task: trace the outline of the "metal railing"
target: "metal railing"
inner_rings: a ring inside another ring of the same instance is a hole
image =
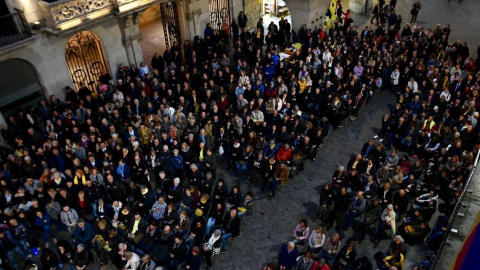
[[[436,266],[440,258],[440,256],[446,243],[450,233],[452,229],[452,225],[454,224],[456,218],[465,198],[466,193],[468,192],[471,181],[475,172],[477,168],[480,156],[480,150],[476,155],[475,160],[473,164],[473,167],[470,172],[467,181],[464,186],[464,188],[450,217],[448,223],[448,228],[436,253],[435,259],[430,269],[435,269]]]
[[[16,11],[14,13],[0,17],[0,47],[12,44],[26,39],[32,37],[32,33],[29,25],[26,20],[23,11]]]

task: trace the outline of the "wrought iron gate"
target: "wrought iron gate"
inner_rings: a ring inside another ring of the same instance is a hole
[[[82,31],[75,34],[69,41],[66,46],[65,55],[68,69],[72,79],[73,85],[77,91],[80,89],[80,83],[84,83],[90,90],[96,92],[102,70],[108,72],[108,66],[106,63],[106,59],[103,46],[101,40],[93,33],[89,31]]]
[[[220,30],[223,20],[226,20],[227,23],[230,24],[230,9],[229,0],[210,0],[209,4],[210,18],[210,23],[212,24],[212,28]]]
[[[177,4],[174,0],[160,3],[160,10],[164,33],[166,45],[171,47],[175,40],[181,46],[181,36]]]

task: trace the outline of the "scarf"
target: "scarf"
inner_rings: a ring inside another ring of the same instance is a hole
[[[82,175],[82,185],[86,185],[86,180],[85,175]],[[74,179],[74,184],[77,185],[79,185],[78,178],[76,175]]]
[[[138,227],[139,221],[142,219],[135,219],[133,227],[131,233],[133,235],[138,231]]]
[[[214,235],[213,233],[209,240],[207,246],[208,244],[209,249],[212,249],[214,244],[220,237],[220,235],[217,237],[215,237],[215,233]]]
[[[122,179],[124,176],[124,166],[126,165],[121,165],[123,166],[118,166],[117,168],[117,172],[120,176],[121,174]]]

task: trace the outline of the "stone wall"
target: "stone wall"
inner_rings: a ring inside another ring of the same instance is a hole
[[[368,0],[350,0],[349,3],[349,9],[351,10],[352,14],[364,14],[365,12],[367,1]]]
[[[40,80],[45,88],[47,96],[54,94],[64,101],[64,95],[63,88],[67,85],[72,85],[71,78],[67,68],[65,57],[65,47],[68,41],[77,31],[88,30],[96,34],[102,40],[106,55],[107,64],[111,72],[112,77],[116,76],[117,67],[122,63],[127,63],[127,58],[126,51],[122,44],[121,32],[115,16],[104,20],[100,23],[91,24],[57,36],[44,32],[37,33],[34,41],[25,46],[0,55],[0,62],[10,58],[18,58],[27,60],[35,66],[39,73]]]
[[[247,29],[248,27],[249,31],[254,29],[254,27],[256,27],[257,22],[261,15],[262,6],[262,2],[259,3],[258,0],[245,0],[245,8],[244,12],[247,16],[248,20],[247,25]],[[234,12],[235,18],[238,17],[239,12],[236,12],[235,14]]]

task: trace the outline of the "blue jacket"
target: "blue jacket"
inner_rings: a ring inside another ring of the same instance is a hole
[[[36,227],[40,228],[43,232],[44,231],[48,230],[51,226],[51,219],[49,215],[50,214],[44,213],[41,219],[37,215],[35,218],[35,223]]]
[[[284,245],[281,250],[279,256],[279,260],[278,262],[279,266],[284,266],[287,268],[292,268],[294,265],[295,267],[296,260],[298,256],[298,252],[296,248],[295,248],[290,252],[288,252],[287,245]]]
[[[5,238],[9,240],[13,245],[15,247],[19,246],[17,242],[11,234],[9,230],[4,230]],[[6,253],[7,252],[12,250],[14,248],[10,249],[9,248],[9,247],[4,244],[4,240],[0,240],[0,252]]]
[[[85,245],[85,247],[89,247],[92,240],[96,233],[95,228],[89,223],[85,221],[84,224],[84,228],[82,229],[77,226],[74,233],[76,239],[75,240],[76,245],[81,244]]]
[[[278,146],[276,144],[274,148],[271,148],[269,144],[265,149],[264,152],[264,157],[268,158],[268,159],[272,157],[276,157],[275,156],[278,150]]]
[[[183,157],[180,155],[176,156],[178,157],[172,156],[171,159],[174,169],[179,170],[184,169],[183,162]]]

